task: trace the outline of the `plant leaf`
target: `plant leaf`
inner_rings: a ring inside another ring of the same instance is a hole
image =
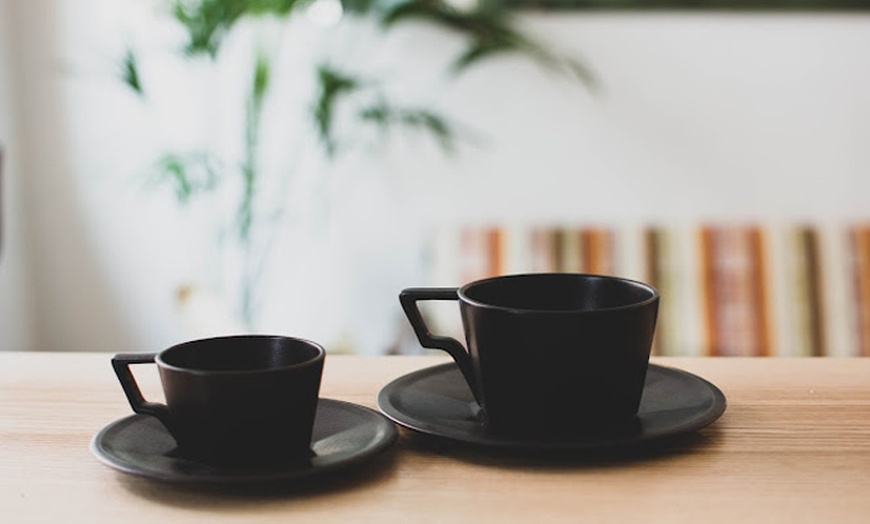
[[[420,19],[428,21],[445,28],[468,34],[482,34],[493,21],[501,17],[501,11],[494,9],[483,11],[477,9],[465,12],[460,11],[439,0],[404,0],[385,7],[380,14],[381,24],[388,27],[408,19]]]
[[[297,4],[297,0],[171,0],[171,15],[186,28],[188,40],[184,50],[188,55],[204,54],[211,57],[215,57],[226,34],[244,15],[256,16],[271,15],[282,17],[289,15]]]
[[[333,157],[337,150],[337,141],[334,135],[334,122],[336,106],[340,100],[361,87],[362,83],[359,79],[342,73],[328,65],[322,63],[317,70],[318,95],[316,95],[313,112],[317,133],[329,157]]]
[[[376,103],[361,110],[358,115],[362,120],[374,123],[380,127],[382,133],[387,133],[393,126],[401,126],[409,128],[415,128],[424,130],[434,137],[445,152],[452,153],[455,149],[455,134],[452,127],[444,117],[431,110],[420,108],[397,108],[390,105],[383,99]]]
[[[261,106],[267,90],[271,76],[271,67],[267,56],[263,53],[258,53],[255,64],[254,75],[252,90],[252,98],[256,106]]]
[[[297,4],[297,0],[250,0],[247,2],[241,2],[248,4],[247,11],[254,15],[270,15],[283,16],[289,14]]]
[[[174,18],[183,25],[187,32],[188,42],[184,49],[185,53],[192,56],[202,54],[215,58],[223,37],[249,7],[249,2],[242,0],[203,0],[196,2],[181,0],[174,0],[171,11]]]
[[[525,36],[512,22],[511,13],[502,2],[495,0],[481,0],[476,8],[466,11],[460,11],[439,0],[404,0],[385,8],[381,14],[381,24],[388,28],[398,23],[412,19],[428,21],[440,27],[460,33],[468,38],[469,44],[465,51],[456,58],[451,69],[454,74],[462,73],[470,67],[499,53],[517,53],[526,56],[541,65],[559,73],[567,73],[581,81],[589,88],[594,88],[596,83],[594,74],[578,60],[561,56],[551,51],[544,46]]]
[[[341,0],[342,8],[344,13],[364,14],[379,8],[383,1],[384,0]]]
[[[212,191],[218,184],[220,180],[213,161],[207,153],[196,152],[187,154],[171,153],[166,154],[157,161],[157,174],[155,178],[157,182],[170,185],[179,204],[187,205],[194,196]]]
[[[144,91],[141,82],[141,77],[139,72],[138,61],[132,48],[128,47],[123,55],[121,65],[121,77],[124,84],[126,85],[141,97],[144,97]]]

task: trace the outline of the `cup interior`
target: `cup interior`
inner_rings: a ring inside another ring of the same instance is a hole
[[[550,311],[583,311],[612,309],[636,305],[655,299],[657,293],[654,288],[642,283],[614,277],[578,274],[560,274],[533,274],[498,277],[469,284],[459,292],[466,300],[480,305],[501,308],[523,310]]]
[[[320,346],[307,340],[274,336],[254,336],[221,337],[188,342],[171,347],[160,354],[157,361],[167,366],[186,370],[208,372],[246,372],[263,371],[297,366],[323,358],[324,351]]]

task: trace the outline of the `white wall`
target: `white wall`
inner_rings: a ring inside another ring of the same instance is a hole
[[[16,81],[19,63],[16,51],[17,46],[16,7],[12,2],[0,1],[0,147],[3,151],[2,183],[2,201],[0,207],[2,226],[0,252],[0,334],[0,350],[31,350],[36,348],[31,289],[32,274],[28,269],[28,258],[25,247],[27,239],[25,234],[23,217],[25,210],[22,200],[23,195],[18,110],[15,94],[19,85]]]
[[[407,85],[422,87],[422,99],[443,108],[476,131],[481,147],[464,147],[458,159],[443,159],[428,143],[402,139],[382,161],[349,162],[335,169],[328,192],[332,210],[346,211],[329,227],[288,236],[280,241],[269,309],[259,329],[308,336],[338,348],[350,335],[363,351],[374,352],[388,343],[400,318],[395,296],[401,286],[420,284],[416,238],[419,226],[467,221],[537,220],[656,221],[757,218],[771,220],[868,218],[870,157],[870,17],[853,15],[525,13],[522,23],[556,47],[581,55],[598,75],[602,90],[594,96],[563,79],[547,78],[534,66],[511,58],[488,64],[453,85],[432,78],[430,65],[456,44],[425,29],[394,35],[370,57],[374,66],[402,65]],[[204,239],[187,212],[176,210],[170,199],[142,188],[140,168],[160,147],[153,133],[171,123],[144,111],[113,81],[114,54],[149,15],[137,2],[39,0],[28,2],[0,1],[0,112],[14,106],[18,120],[0,118],[0,139],[13,143],[12,173],[23,199],[15,210],[19,239],[12,238],[0,266],[0,286],[14,290],[0,298],[3,349],[94,350],[155,350],[191,335],[180,315],[175,294],[179,285],[206,282]]]
[[[15,192],[11,195],[14,231],[19,237],[10,239],[4,270],[13,271],[19,265],[25,265],[11,279],[21,291],[8,308],[16,313],[4,316],[3,321],[12,324],[0,344],[3,349],[66,350],[122,350],[130,347],[129,326],[139,321],[133,316],[123,318],[107,284],[104,254],[94,241],[100,233],[100,224],[87,221],[88,202],[81,198],[89,189],[74,178],[77,167],[71,142],[78,130],[68,128],[69,108],[80,103],[68,98],[63,84],[69,73],[61,53],[66,45],[56,2],[45,0],[23,2],[3,1],[4,51],[10,62],[2,81],[11,89],[5,99],[13,125],[9,132],[13,147],[10,152],[10,184]],[[123,244],[115,244],[113,250],[123,249]]]
[[[533,74],[532,66],[506,63],[474,74],[448,96],[453,111],[491,134],[495,145],[485,153],[467,155],[459,165],[449,165],[449,184],[444,184],[444,164],[415,164],[422,187],[420,204],[433,214],[432,201],[453,201],[457,215],[474,219],[501,219],[519,214],[538,219],[670,220],[756,217],[766,219],[867,217],[870,200],[870,55],[870,17],[865,15],[671,14],[617,14],[539,15],[527,17],[528,27],[556,44],[586,57],[601,79],[602,92],[592,100],[563,83],[551,83]],[[486,197],[488,187],[499,187],[499,198]]]

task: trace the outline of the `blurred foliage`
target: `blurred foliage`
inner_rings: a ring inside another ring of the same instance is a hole
[[[313,114],[318,135],[329,157],[335,156],[338,146],[332,130],[335,122],[335,110],[341,98],[359,89],[361,82],[357,79],[341,72],[325,64],[321,64],[317,69],[317,78],[318,90],[313,108]]]
[[[123,82],[132,90],[136,93],[141,96],[144,94],[139,75],[139,69],[136,56],[132,49],[128,48],[123,55],[121,62],[121,77]]]
[[[525,57],[548,69],[574,78],[587,87],[594,87],[593,74],[579,61],[555,52],[523,32],[515,22],[515,11],[501,0],[165,0],[163,12],[183,30],[184,41],[177,53],[184,59],[217,61],[228,35],[244,20],[288,20],[294,15],[307,13],[317,2],[340,2],[326,7],[341,8],[338,23],[364,19],[383,34],[411,23],[428,24],[454,35],[465,47],[452,59],[446,73],[457,76],[494,57],[511,54]],[[259,165],[262,119],[268,99],[283,95],[272,90],[273,69],[281,66],[278,50],[259,47],[255,45],[244,110],[244,128],[239,130],[242,143],[240,162],[216,163],[217,153],[166,153],[156,162],[157,181],[171,187],[179,205],[187,205],[195,198],[213,193],[227,181],[233,179],[232,191],[240,188],[234,199],[235,211],[232,215],[234,237],[239,246],[248,253],[248,275],[244,277],[242,313],[245,320],[251,321],[255,282],[263,254],[254,254],[252,236],[271,211],[258,210],[262,173]],[[447,153],[454,152],[457,132],[450,120],[431,108],[403,105],[390,98],[383,78],[366,77],[336,65],[342,61],[325,59],[310,71],[294,71],[295,75],[313,74],[316,87],[310,106],[311,129],[325,157],[332,160],[347,151],[348,136],[359,136],[360,129],[373,129],[382,140],[398,129],[427,134]],[[126,48],[121,59],[120,79],[144,101],[148,99],[142,68],[134,48]],[[358,128],[348,133],[348,126]]]
[[[391,106],[384,98],[374,104],[361,110],[359,114],[361,119],[373,122],[379,126],[380,131],[384,134],[388,133],[391,128],[397,124],[410,128],[422,129],[430,133],[439,143],[444,151],[451,152],[454,148],[455,132],[443,116],[425,109],[410,109]]]
[[[440,0],[412,0],[392,4],[381,12],[380,22],[387,28],[407,20],[422,20],[431,22],[460,34],[466,38],[469,43],[466,49],[454,62],[453,69],[458,73],[493,55],[503,53],[518,53],[523,54],[548,67],[556,70],[563,69],[574,74],[589,86],[593,84],[593,75],[577,60],[556,54],[524,34],[513,22],[514,11],[506,7],[504,3],[494,0],[481,0],[473,10],[459,10]]]
[[[187,154],[169,153],[164,155],[158,161],[157,175],[154,180],[158,183],[164,183],[169,185],[173,188],[176,199],[180,204],[186,204],[196,195],[210,192],[216,188],[219,181],[219,177],[215,162],[207,152],[196,152]]]
[[[462,10],[443,0],[340,0],[345,17],[372,16],[385,32],[406,22],[425,22],[455,33],[467,42],[465,50],[454,60],[451,73],[458,74],[495,55],[511,53],[523,55],[550,69],[575,76],[589,87],[594,87],[594,77],[582,63],[570,57],[557,54],[524,34],[514,22],[514,12],[502,0],[481,0]],[[215,58],[219,52],[225,36],[242,18],[267,16],[285,18],[312,5],[310,0],[170,0],[168,12],[185,30],[186,40],[182,52],[190,57],[202,55]],[[332,66],[320,65],[317,70],[318,94],[313,106],[313,119],[322,145],[329,156],[334,156],[339,148],[333,126],[336,105],[362,87],[377,89],[377,82],[369,79],[364,82]],[[404,126],[426,129],[443,145],[451,143],[452,130],[445,119],[424,108],[397,108],[382,102],[382,111],[369,110],[360,112],[360,123],[376,123],[379,127]],[[127,50],[123,60],[123,80],[139,94],[144,94],[133,50]],[[266,84],[258,84],[256,79],[250,96],[262,99],[265,94]],[[268,64],[258,64],[258,72],[264,81],[268,73]]]

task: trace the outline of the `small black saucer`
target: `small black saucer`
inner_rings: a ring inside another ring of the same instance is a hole
[[[232,484],[281,482],[320,475],[355,465],[385,450],[395,441],[397,434],[396,426],[380,414],[370,409],[350,403],[320,398],[313,430],[311,456],[304,460],[256,467],[210,465],[176,456],[176,441],[156,418],[145,415],[133,415],[113,422],[94,436],[90,448],[100,461],[123,472],[167,482],[191,484]]]
[[[721,416],[726,407],[726,398],[716,386],[701,378],[684,371],[653,365],[649,365],[644,392],[635,423],[621,428],[592,429],[589,433],[556,438],[538,437],[527,438],[499,434],[487,429],[479,407],[454,362],[416,371],[395,380],[383,388],[378,396],[378,407],[388,417],[399,424],[417,432],[454,441],[491,448],[543,451],[579,452],[604,448],[615,448],[641,445],[697,430],[713,422]]]

